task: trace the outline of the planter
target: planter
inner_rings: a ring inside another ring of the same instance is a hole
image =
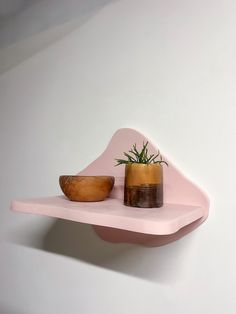
[[[129,163],[131,164],[126,164],[125,171],[124,199],[124,204],[128,206],[145,208],[160,207],[163,205],[163,172],[162,165],[158,163],[147,164],[133,163]]]

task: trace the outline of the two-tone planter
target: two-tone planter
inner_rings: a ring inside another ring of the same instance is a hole
[[[158,163],[147,164],[135,163],[129,163],[131,164],[126,164],[125,169],[124,199],[124,204],[128,206],[148,208],[155,207],[161,207],[163,204],[163,172],[162,165]]]

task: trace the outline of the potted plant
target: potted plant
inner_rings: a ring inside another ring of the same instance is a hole
[[[149,155],[147,145],[148,147],[148,141],[145,143],[140,151],[137,148],[136,144],[134,144],[128,153],[124,152],[125,159],[116,159],[117,163],[116,166],[120,165],[125,164],[125,172],[124,195],[124,204],[128,206],[137,207],[149,208],[154,207],[161,207],[163,204],[163,171],[162,164],[168,165],[166,161],[164,161],[158,149],[157,155],[153,154]]]

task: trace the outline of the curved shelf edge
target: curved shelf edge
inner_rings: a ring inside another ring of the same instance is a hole
[[[103,240],[107,242],[114,243],[124,243],[137,244],[148,247],[156,247],[163,246],[176,241],[193,231],[206,220],[207,216],[205,216],[187,225],[176,232],[172,234],[160,235],[155,235],[136,232],[107,227],[95,225],[92,226],[96,234]]]
[[[122,204],[122,201],[117,199],[108,199],[102,202],[90,202],[86,203],[82,202],[72,202],[68,200],[63,196],[56,196],[50,197],[29,200],[13,201],[11,205],[12,210],[17,211],[54,217],[98,226],[101,234],[101,227],[106,227],[112,230],[120,230],[149,235],[166,235],[175,233],[187,225],[199,219],[204,215],[202,207],[180,204],[164,204],[164,206],[160,208],[138,208],[128,207]]]

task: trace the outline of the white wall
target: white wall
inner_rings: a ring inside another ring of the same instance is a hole
[[[167,314],[198,313],[234,314],[236,310],[235,290],[236,286],[235,221],[236,217],[235,182],[236,95],[235,90],[236,68],[236,22],[235,18],[236,2],[228,0],[208,0],[192,1],[121,0],[96,7],[96,12],[74,31],[1,75],[0,80],[0,122],[1,164],[0,189],[1,193],[0,246],[0,314],[44,314],[48,313],[115,314]],[[102,152],[113,133],[120,127],[133,127],[150,135],[164,153],[191,178],[207,191],[211,200],[210,217],[201,227],[178,242],[159,248],[146,248],[128,245],[111,245],[103,242],[94,235],[88,226],[49,218],[9,212],[10,199],[60,194],[57,182],[59,174],[74,173],[83,168]],[[68,2],[61,2],[54,10],[63,11]],[[42,0],[41,15],[45,4]]]

